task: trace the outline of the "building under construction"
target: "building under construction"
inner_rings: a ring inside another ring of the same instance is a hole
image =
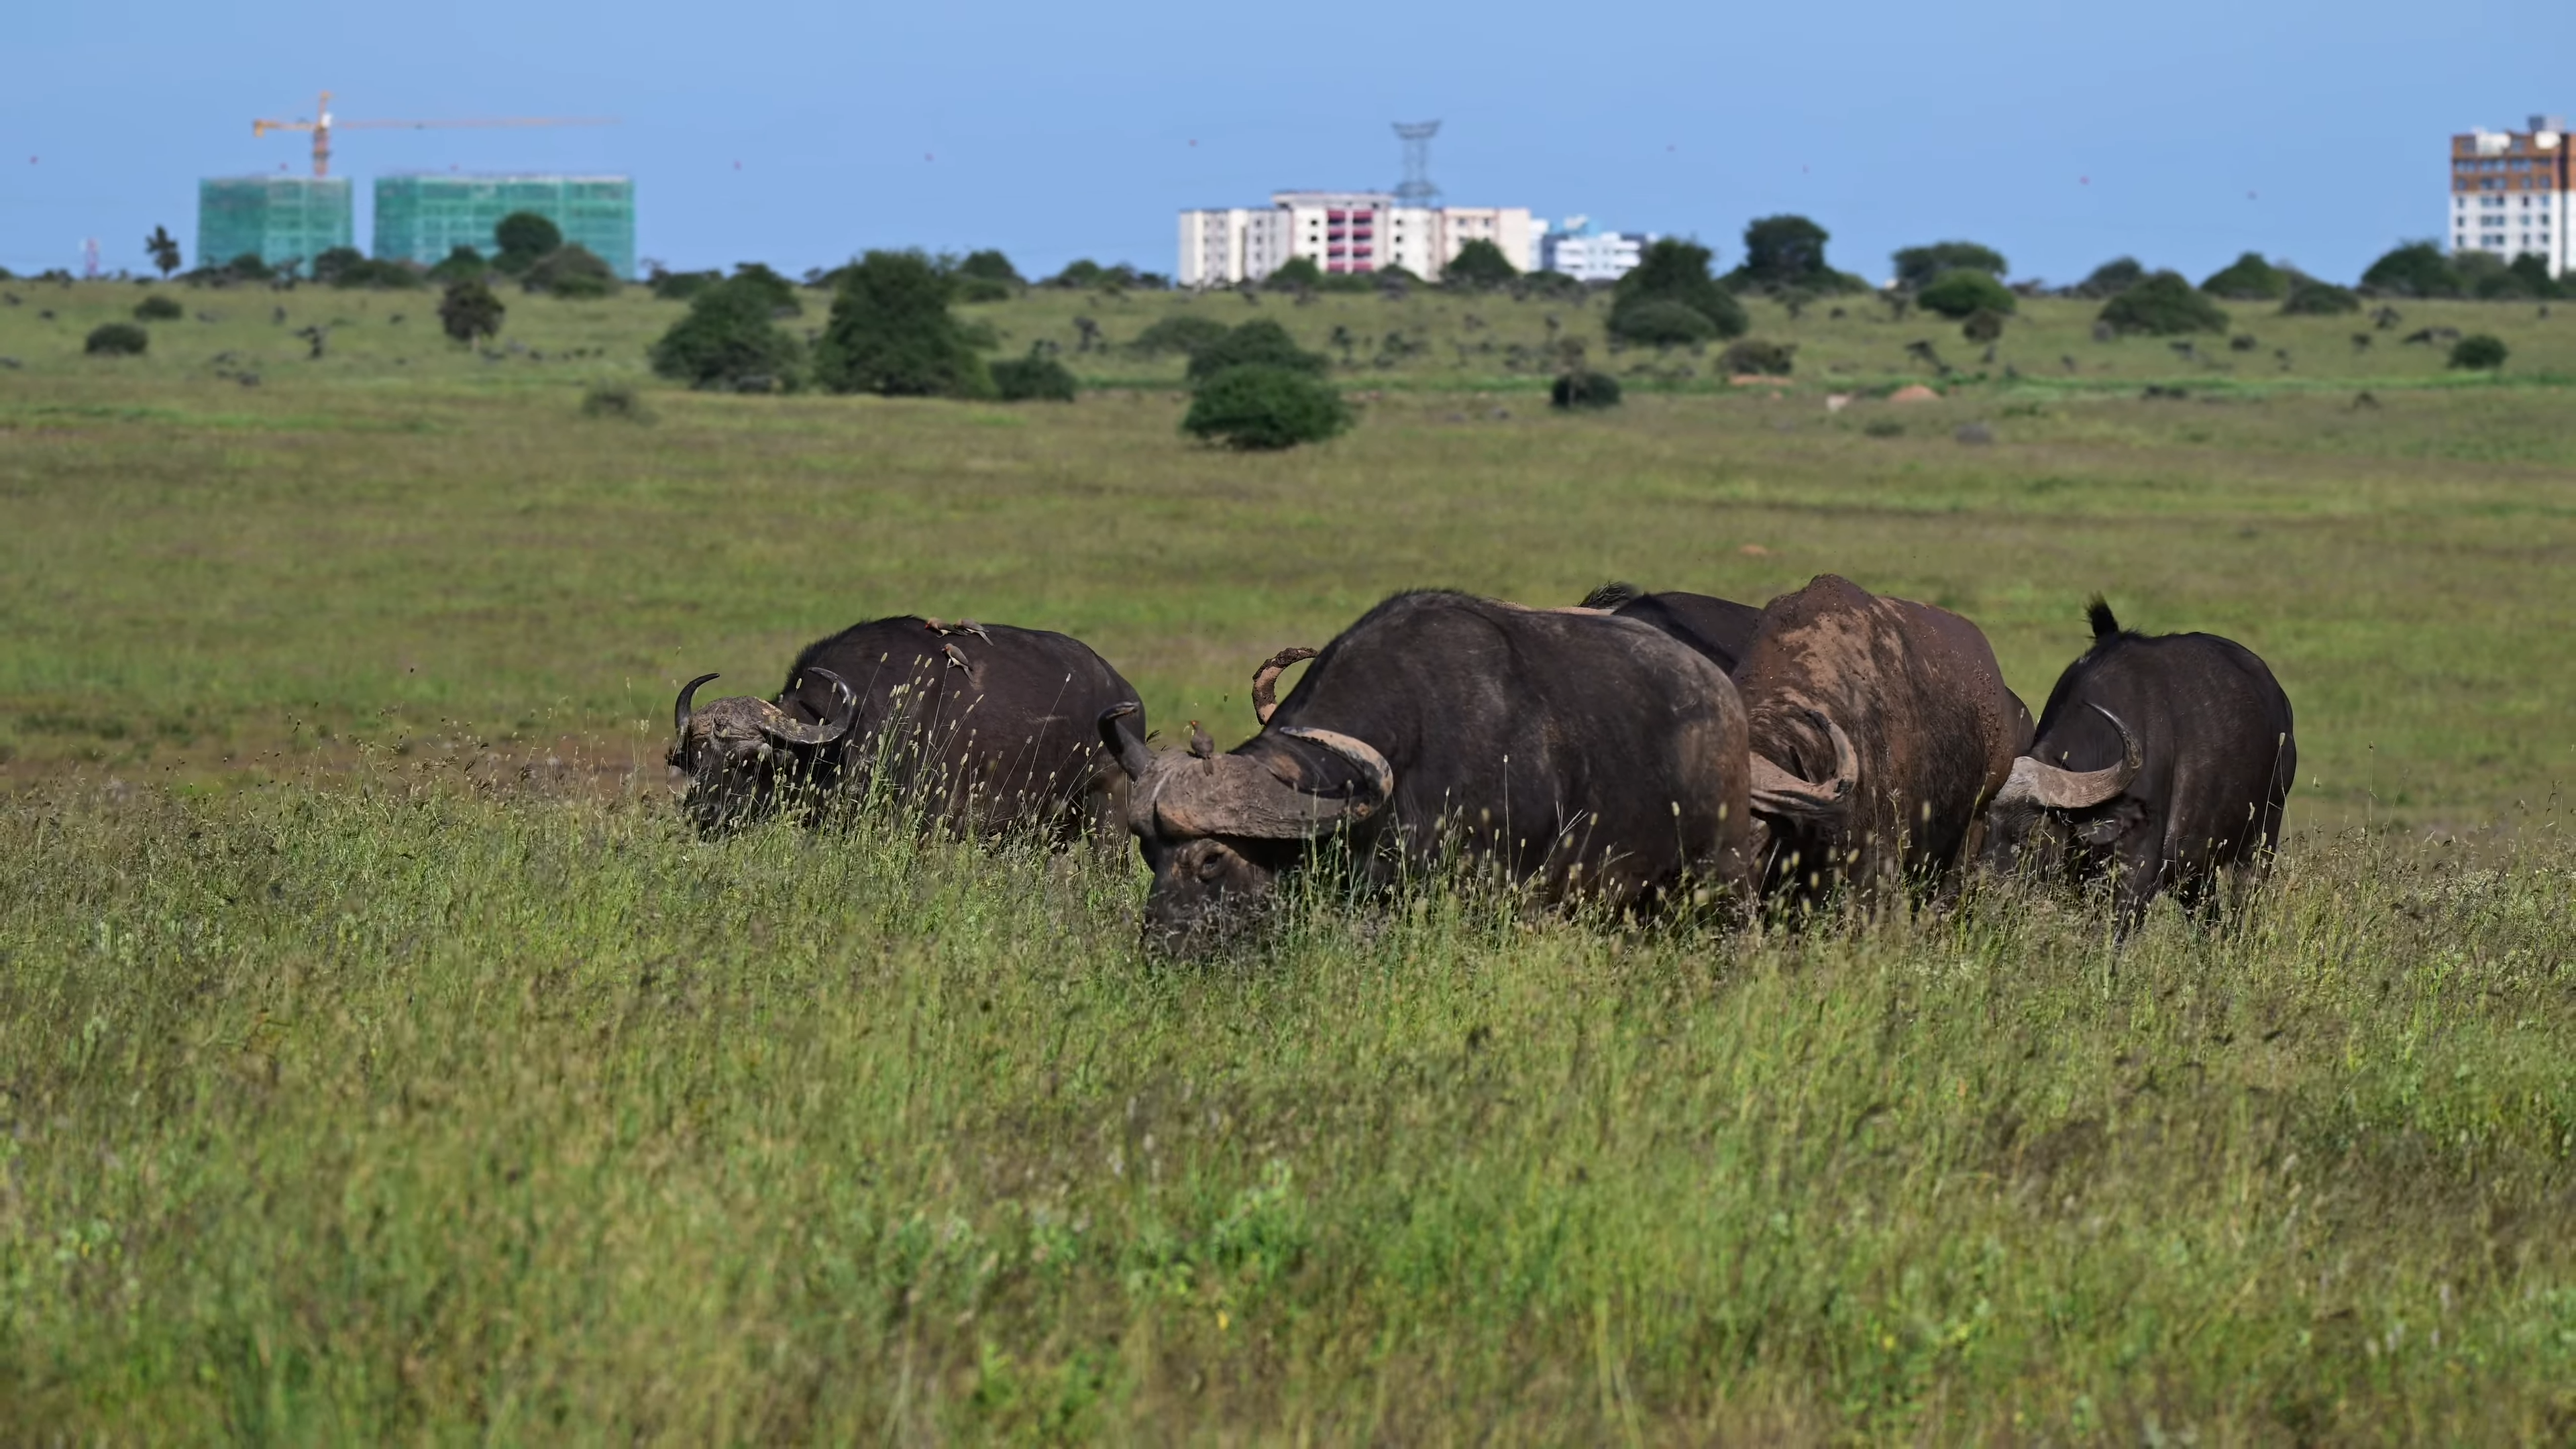
[[[488,256],[494,252],[497,223],[515,212],[532,212],[554,221],[568,244],[578,244],[600,257],[619,276],[632,277],[636,269],[634,184],[626,176],[480,175],[420,173],[387,175],[375,179],[372,256],[379,260],[436,264],[462,245]]]
[[[247,253],[273,265],[310,262],[328,249],[353,245],[354,231],[352,187],[347,179],[282,176],[250,176],[201,180],[196,259],[202,266],[221,266]]]

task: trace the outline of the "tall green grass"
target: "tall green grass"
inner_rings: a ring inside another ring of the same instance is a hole
[[[1617,1441],[1743,1439],[2552,1441],[2576,1431],[2576,861],[2547,819],[2485,865],[2362,835],[2305,841],[2236,922],[2201,930],[2163,911],[2123,947],[2093,905],[1983,890],[1954,912],[1773,933],[1532,920],[1468,891],[1429,889],[1365,910],[1316,892],[1236,954],[1191,964],[1139,953],[1136,880],[1090,859],[923,844],[883,827],[697,842],[659,801],[472,788],[444,769],[381,762],[338,777],[201,795],[56,782],[0,811],[0,1423],[77,1440],[1168,1438]]]

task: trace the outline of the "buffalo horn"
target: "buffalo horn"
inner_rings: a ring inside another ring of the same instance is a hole
[[[1323,729],[1292,727],[1281,730],[1284,735],[1308,740],[1342,756],[1368,777],[1372,798],[1365,802],[1354,802],[1350,808],[1354,814],[1364,816],[1391,797],[1394,781],[1392,768],[1383,755],[1373,747],[1355,737]]]
[[[762,713],[761,727],[764,733],[785,743],[809,746],[829,745],[845,736],[854,722],[857,710],[855,694],[847,683],[831,670],[810,666],[805,672],[830,684],[839,706],[835,718],[811,724],[798,721],[773,705]]]
[[[1278,652],[1257,669],[1252,682],[1251,699],[1258,723],[1266,725],[1277,708],[1276,683],[1289,665],[1316,657],[1317,650],[1301,646],[1291,646]]]
[[[1126,701],[1109,707],[1098,716],[1097,727],[1104,745],[1118,762],[1122,770],[1131,780],[1140,779],[1152,765],[1152,753],[1144,742],[1120,723],[1123,718],[1138,711],[1141,706],[1137,701]]]
[[[2071,771],[2027,754],[2015,759],[2007,782],[1996,798],[1998,804],[2025,800],[2048,809],[2079,810],[2102,804],[2118,796],[2135,780],[2143,765],[2141,748],[2132,731],[2116,716],[2097,704],[2091,706],[2115,727],[2123,740],[2124,758],[2117,764],[2093,771]]]
[[[1294,728],[1279,733],[1306,740],[1344,758],[1366,778],[1365,791],[1343,798],[1312,793],[1283,778],[1258,759],[1235,753],[1200,762],[1175,751],[1153,757],[1132,809],[1167,835],[1179,837],[1225,836],[1247,839],[1296,840],[1328,835],[1349,822],[1368,818],[1383,805],[1393,789],[1393,770],[1381,753],[1358,739],[1329,730]]]
[[[1840,814],[1858,780],[1859,766],[1856,749],[1840,726],[1816,710],[1808,710],[1808,717],[1826,734],[1835,751],[1835,772],[1831,781],[1809,782],[1756,753],[1750,759],[1752,809],[1761,814],[1818,819]]]
[[[674,712],[675,735],[685,741],[694,712],[694,696],[700,687],[720,677],[718,673],[709,673],[697,677],[686,684],[677,697]]]

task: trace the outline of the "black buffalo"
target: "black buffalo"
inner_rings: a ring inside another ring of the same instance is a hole
[[[677,697],[670,762],[690,775],[684,808],[702,829],[715,831],[772,813],[789,799],[849,801],[875,794],[918,808],[930,822],[980,834],[1032,822],[1063,840],[1093,830],[1112,840],[1123,816],[1126,779],[1102,748],[1094,723],[1104,708],[1136,697],[1132,686],[1089,647],[1054,632],[903,616],[858,625],[803,649],[774,700],[732,697],[697,706],[694,695],[714,674],[691,681]]]
[[[1447,592],[1409,592],[1386,600],[1324,648],[1284,702],[1268,702],[1281,658],[1268,663],[1254,693],[1267,721],[1256,737],[1220,756],[1201,734],[1189,751],[1149,752],[1129,715],[1113,709],[1099,726],[1134,782],[1129,821],[1152,873],[1148,923],[1163,934],[1183,935],[1263,896],[1328,841],[1369,886],[1454,851],[1495,865],[1547,901],[1579,897],[1615,907],[1649,904],[1689,879],[1727,890],[1747,879],[1748,788],[1742,704],[1723,672],[1653,628],[1591,611],[1543,611]]]
[[[2001,872],[2022,869],[2083,881],[2115,874],[2122,919],[2132,925],[2159,893],[2170,891],[2189,906],[2202,903],[2222,866],[2259,864],[2276,846],[2286,797],[2296,772],[2291,704],[2263,660],[2232,640],[2201,633],[2149,636],[2121,629],[2106,601],[2096,597],[2087,608],[2094,641],[2062,674],[2047,701],[2032,748],[2013,762],[2010,778],[1989,809],[1983,861]]]
[[[1761,608],[1712,596],[1682,592],[1645,593],[1630,583],[1610,583],[1595,590],[1582,601],[1582,607],[1608,610],[1620,617],[1646,623],[1694,648],[1731,675],[1749,646],[1762,618]]]
[[[1874,596],[1841,577],[1821,574],[1802,589],[1770,601],[1733,674],[1749,718],[1754,811],[1765,834],[1754,842],[1766,857],[1766,886],[1807,895],[1842,881],[1871,889],[1899,879],[1928,883],[1944,879],[1964,854],[1983,813],[2033,736],[2029,711],[2006,685],[1989,644],[1974,624],[1947,610],[1912,601]]]

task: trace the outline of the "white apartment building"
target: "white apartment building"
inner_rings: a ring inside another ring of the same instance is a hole
[[[2552,278],[2565,274],[2576,261],[2569,237],[2571,183],[2576,183],[2576,170],[2565,120],[2560,116],[2534,115],[2526,132],[2477,130],[2452,137],[2447,235],[2453,252],[2485,251],[2510,260],[2527,253],[2541,256]]]
[[[1657,238],[1651,233],[1591,232],[1588,217],[1568,217],[1559,229],[1545,230],[1538,240],[1539,269],[1554,271],[1586,283],[1615,281],[1640,264],[1643,249]]]
[[[1428,281],[1437,281],[1446,265],[1469,240],[1492,241],[1518,269],[1535,269],[1537,227],[1527,208],[1402,207],[1389,192],[1288,191],[1274,194],[1269,208],[1196,209],[1180,212],[1178,284],[1187,287],[1222,287],[1263,279],[1292,257],[1307,257],[1328,274],[1367,274],[1398,266]]]

